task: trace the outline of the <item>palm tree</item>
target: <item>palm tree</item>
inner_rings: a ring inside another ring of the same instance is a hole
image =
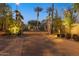
[[[16,16],[16,22],[18,25],[19,27],[20,25],[21,30],[21,34],[24,27],[22,26],[23,24],[22,19],[24,19],[20,12],[21,11],[15,10]]]
[[[54,13],[54,4],[52,4],[52,7],[48,7],[47,10],[48,16],[50,17],[51,15],[51,18],[52,22],[51,20],[52,24],[50,26],[51,30],[50,30],[52,34],[54,27],[54,21],[53,17]]]
[[[51,32],[52,34],[54,31],[54,3],[52,3],[52,22],[51,29],[52,27]]]
[[[37,7],[36,6],[35,11],[37,14],[37,21],[39,20],[39,14],[43,9],[41,7]],[[38,23],[38,21],[37,24],[37,32],[39,30],[38,27],[39,26]]]
[[[15,10],[16,16],[16,21],[19,22],[17,21],[22,21],[22,19],[24,19],[20,12],[21,11]]]
[[[47,20],[47,30],[50,35],[51,31],[51,26],[50,21],[52,18],[51,19],[52,13],[52,8],[50,7],[48,7],[46,11],[48,13]]]
[[[48,7],[47,10],[48,16],[51,16],[52,12],[52,8],[50,7]]]
[[[58,18],[58,11],[59,10],[55,9],[56,13],[55,14],[55,18]]]
[[[79,3],[75,3],[74,2],[73,7],[74,12],[78,12],[79,14]]]
[[[73,5],[73,9],[71,10],[75,11],[73,12],[78,14],[74,15],[74,19],[75,18],[79,16],[79,3],[74,3]],[[75,20],[78,24],[79,20],[78,19]]]
[[[66,33],[64,34],[68,33],[66,34],[71,34],[71,31],[72,25],[74,22],[72,9],[68,10],[65,10],[64,15],[64,21],[63,19],[64,23],[63,24],[65,25],[65,29]],[[67,29],[68,29],[68,30],[67,31]]]

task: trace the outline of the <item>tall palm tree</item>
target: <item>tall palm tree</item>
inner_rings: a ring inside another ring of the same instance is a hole
[[[16,19],[17,21],[20,20],[24,19],[20,12],[21,11],[15,10],[16,15]]]
[[[48,16],[47,21],[47,30],[50,35],[51,32],[51,26],[50,21],[52,14],[52,9],[53,8],[49,7],[47,9]]]
[[[74,11],[79,13],[79,3],[74,3],[73,5],[73,9]]]
[[[37,6],[35,9],[35,11],[37,14],[37,21],[39,20],[39,14],[43,9],[42,8]],[[39,26],[38,23],[38,21],[37,24],[37,32],[39,30],[38,27]]]
[[[74,18],[75,18],[79,16],[79,3],[74,3],[73,5],[73,9],[71,9],[75,12],[73,13],[77,13]],[[79,20],[78,19],[74,20],[79,23]]]
[[[49,7],[47,9],[48,16],[51,16],[52,14],[52,9],[53,8]]]
[[[58,11],[59,10],[55,9],[56,13],[55,14],[55,18],[58,18]]]
[[[23,27],[24,29],[22,19],[24,19],[20,12],[21,11],[15,10],[16,16],[16,22],[18,25],[19,27],[20,25],[21,30],[21,34],[23,29]]]
[[[54,4],[52,4],[52,6],[47,8],[47,12],[49,17],[51,16],[51,18],[52,22],[51,20],[52,24],[50,26],[51,30],[50,31],[52,34],[53,30],[54,22],[53,18],[54,12]]]
[[[52,27],[51,32],[52,34],[54,31],[54,25],[53,27],[54,23],[54,3],[52,3],[52,22],[51,29]]]
[[[74,23],[73,14],[72,10],[65,10],[65,12],[64,12],[64,24],[66,26],[66,28],[68,28],[66,29],[68,33],[71,33],[72,24]],[[68,30],[67,29],[68,29]]]

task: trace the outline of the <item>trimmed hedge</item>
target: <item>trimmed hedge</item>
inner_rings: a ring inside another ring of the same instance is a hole
[[[57,38],[58,37],[64,38],[65,36],[65,34],[57,34]]]
[[[72,37],[75,41],[79,41],[79,36],[75,34],[74,33]]]
[[[71,34],[66,34],[65,38],[67,39],[71,39]]]

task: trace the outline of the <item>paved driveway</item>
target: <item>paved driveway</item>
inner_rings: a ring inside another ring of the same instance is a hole
[[[66,56],[79,55],[79,42],[72,41],[63,39],[57,38],[52,35],[51,36],[49,35],[27,35],[29,36],[24,35],[26,36],[21,36],[7,37],[8,36],[4,37],[1,37],[0,40],[0,47],[1,45],[0,49],[1,47],[0,54],[1,55],[5,55],[20,56]],[[4,43],[1,43],[2,42]]]

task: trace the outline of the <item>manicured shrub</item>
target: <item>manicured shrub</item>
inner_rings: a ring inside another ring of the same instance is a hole
[[[67,39],[71,39],[71,34],[66,34],[65,38]]]
[[[64,38],[65,36],[65,34],[57,34],[57,37]]]
[[[60,37],[63,38],[65,37],[65,34],[60,34]]]
[[[60,37],[60,34],[57,34],[57,37]]]
[[[79,36],[75,34],[74,33],[72,38],[76,41],[79,41]]]

